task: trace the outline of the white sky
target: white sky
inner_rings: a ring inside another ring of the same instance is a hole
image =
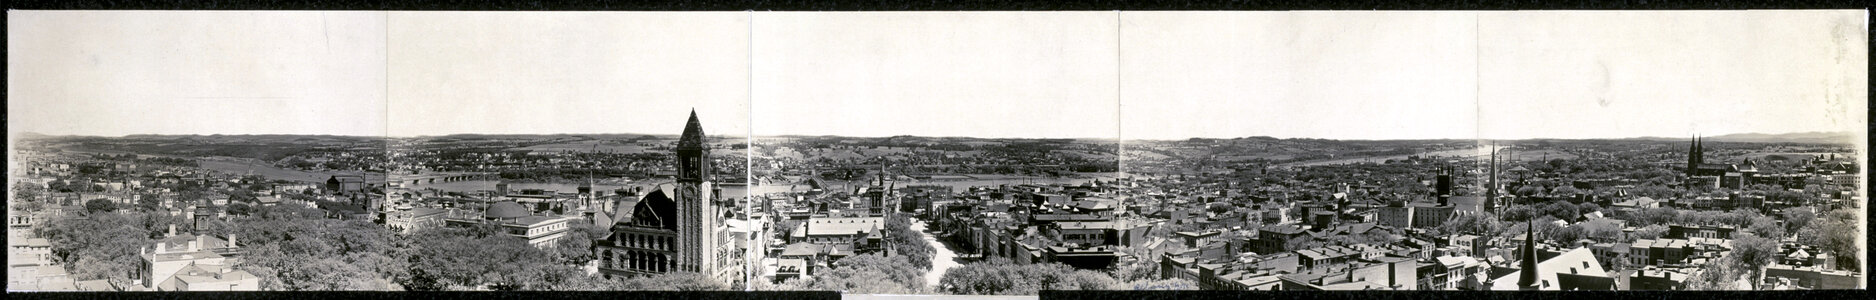
[[[9,133],[31,132],[66,135],[185,134],[307,134],[380,135],[385,134],[384,14],[379,12],[239,12],[133,11],[93,12],[7,11],[7,120]]]
[[[1253,136],[1370,139],[1470,138],[1475,132],[1474,24],[1470,13],[1429,12],[1123,12],[1122,16],[1122,130],[1126,139],[1182,139],[1194,137],[1227,138]]]
[[[1481,57],[1481,136],[1489,138],[1574,138],[1642,136],[1685,137],[1696,132],[1706,135],[1827,131],[1867,132],[1867,15],[1862,11],[1712,11],[1706,12],[1582,12],[1560,13],[1497,12],[1480,14],[1482,48]]]
[[[691,109],[695,108],[707,134],[741,136],[749,133],[749,14],[742,12],[706,13],[466,12],[395,12],[390,14],[390,115],[391,136],[437,135],[461,133],[617,133],[680,134]]]
[[[931,13],[757,13],[754,27],[754,117],[757,135],[801,134],[806,135],[883,136],[897,135],[1056,138],[1117,138],[1117,21],[1114,12],[986,13]]]
[[[413,136],[461,133],[676,133],[693,107],[712,134],[887,136],[891,135],[1166,139],[1259,136],[1353,139],[1671,137],[1751,132],[1851,131],[1862,135],[1867,121],[1867,15],[1862,11],[1642,12],[1188,12],[890,13],[144,12],[8,11],[8,131],[94,135],[274,133]]]

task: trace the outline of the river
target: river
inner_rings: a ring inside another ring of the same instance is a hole
[[[1096,180],[1112,180],[1118,177],[1117,173],[1079,173],[1080,176],[1070,177],[1045,177],[1023,176],[993,175],[971,175],[979,178],[955,180],[932,180],[902,179],[891,183],[897,187],[920,186],[947,186],[960,191],[973,187],[993,187],[1003,184],[1058,184],[1077,185],[1086,183]],[[756,185],[749,189],[755,195],[783,192],[805,192],[809,187],[805,184],[786,185],[770,184],[768,185]],[[850,191],[853,187],[844,182],[834,181],[829,183],[824,187],[830,191]],[[871,185],[865,181],[854,181],[852,185]]]
[[[409,186],[410,188],[419,189],[431,188],[447,192],[471,192],[485,190],[495,190],[496,180],[471,180],[469,181],[443,182]],[[550,190],[558,192],[575,192],[581,183],[509,183],[509,190],[513,191],[528,189]],[[669,180],[649,180],[634,182],[629,184],[609,183],[594,183],[595,190],[602,191],[610,191],[629,186],[643,186],[648,187],[663,183],[672,182]],[[748,189],[743,186],[722,186],[722,194],[726,199],[743,198]]]

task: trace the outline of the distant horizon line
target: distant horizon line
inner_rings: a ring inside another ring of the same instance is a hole
[[[1359,138],[1282,137],[1266,136],[1212,137],[1164,138],[1136,138],[1130,139],[1115,137],[988,137],[901,135],[879,136],[816,134],[735,135],[713,135],[705,135],[712,138],[747,138],[828,137],[851,138],[881,138],[904,137],[931,138],[1004,139],[1032,140],[1055,139],[1137,141],[1173,141],[1197,139],[1218,140],[1253,138],[1266,138],[1284,140],[1304,139],[1350,141],[1471,140],[1616,140],[1639,139],[1686,139],[1691,137],[1642,136],[1573,138],[1539,137],[1515,138],[1395,138],[1391,139]],[[680,134],[659,134],[626,132],[612,133],[457,133],[437,135],[391,136],[324,134],[272,133],[250,134],[180,134],[148,133],[128,134],[112,136],[106,135],[71,134],[48,134],[33,132],[19,132],[23,136],[119,138],[135,136],[310,136],[364,138],[394,138],[399,139],[422,138],[438,138],[456,136],[482,135],[489,136],[567,136],[590,135],[620,135],[675,136]],[[1854,135],[1853,131],[1804,131],[1800,132],[1772,133],[1751,132],[1711,135],[1701,134],[1704,138],[1725,138],[1730,136],[1753,135],[1775,136],[1816,134],[1829,135]]]

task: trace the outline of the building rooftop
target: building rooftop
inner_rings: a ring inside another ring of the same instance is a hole
[[[484,218],[504,219],[525,217],[531,214],[529,210],[517,203],[512,201],[496,202],[489,206],[485,213]]]
[[[1537,264],[1537,273],[1541,290],[1567,290],[1585,288],[1575,283],[1585,283],[1580,277],[1607,277],[1607,272],[1603,269],[1598,261],[1588,248],[1577,248],[1565,252]],[[1517,282],[1521,273],[1513,272],[1493,279],[1492,290],[1518,290]],[[1568,285],[1558,279],[1560,274],[1576,274]]]
[[[883,218],[879,217],[861,217],[857,218],[810,218],[806,224],[807,228],[807,234],[811,236],[820,235],[847,235],[874,232],[883,226]]]

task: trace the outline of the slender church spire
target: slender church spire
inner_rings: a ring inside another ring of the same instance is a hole
[[[1695,142],[1696,144],[1694,158],[1696,165],[1704,164],[1704,136],[1697,137]]]
[[[1699,162],[1699,138],[1697,134],[1690,137],[1690,142],[1688,150],[1686,167],[1685,172],[1688,176],[1692,176],[1696,175]]]
[[[1488,198],[1482,202],[1483,210],[1487,213],[1494,213],[1498,199],[1497,195],[1498,185],[1498,147],[1495,141],[1491,144],[1490,169],[1487,189],[1486,193]]]
[[[1540,288],[1539,283],[1537,265],[1537,259],[1534,247],[1535,236],[1534,235],[1534,221],[1527,219],[1527,234],[1525,244],[1521,247],[1520,252],[1522,257],[1520,275],[1518,286],[1520,290],[1536,290]]]

